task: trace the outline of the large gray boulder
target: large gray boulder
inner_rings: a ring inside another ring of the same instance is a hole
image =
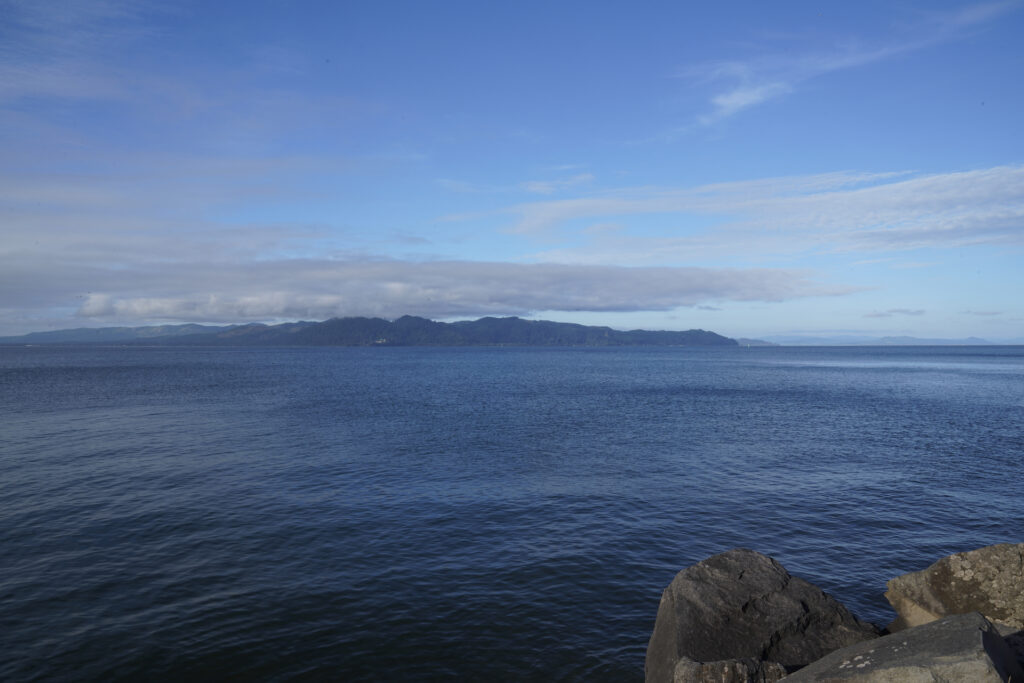
[[[939,682],[1002,683],[1024,681],[1024,674],[1008,647],[993,625],[977,612],[951,616],[874,640],[853,645],[836,651],[783,679],[787,683],[934,683]]]
[[[949,556],[938,561],[924,570],[899,576],[887,582],[888,591],[884,594],[899,616],[888,628],[891,632],[926,623],[948,615],[977,612],[1012,631],[1024,631],[1024,544],[999,544]]]
[[[807,581],[790,575],[776,560],[751,550],[735,549],[713,556],[680,572],[663,592],[644,667],[648,683],[681,683],[704,681],[776,681],[783,673],[808,664],[839,648],[878,636],[878,628],[857,619],[844,606]]]
[[[673,671],[673,682],[678,683],[775,683],[786,676],[786,670],[781,664],[751,658],[720,660],[712,662],[699,662],[683,657],[677,662]]]

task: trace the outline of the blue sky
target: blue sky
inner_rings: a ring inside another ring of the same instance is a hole
[[[647,329],[710,329],[729,336],[865,334],[1014,339],[1024,335],[1024,6],[1021,2],[691,3],[269,2],[0,1],[0,335],[70,327],[189,322],[220,323],[414,314],[442,320],[509,315]]]

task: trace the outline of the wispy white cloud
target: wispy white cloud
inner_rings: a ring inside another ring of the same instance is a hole
[[[73,134],[110,152],[122,138],[109,132],[123,124],[137,136],[140,130],[178,150],[218,148],[227,154],[274,155],[297,146],[325,156],[336,148],[322,141],[335,141],[361,124],[387,117],[386,107],[372,99],[352,97],[339,90],[303,88],[295,73],[309,67],[309,56],[272,45],[261,45],[233,60],[210,59],[198,66],[178,57],[167,33],[167,16],[186,21],[202,19],[186,16],[195,9],[171,4],[125,0],[79,0],[59,4],[0,0],[0,116],[11,116],[23,110],[31,111],[36,122],[16,121],[11,144],[24,144],[30,126],[47,123],[64,135]],[[86,110],[75,111],[76,117],[68,116],[69,107],[90,106],[96,102],[108,107],[101,122]]]
[[[532,181],[527,181],[520,184],[521,188],[529,192],[543,194],[550,194],[570,188],[589,183],[594,180],[594,175],[587,173],[580,173],[567,178],[540,181],[536,180]]]
[[[119,0],[98,0],[63,3],[58,7],[44,3],[3,0],[0,5],[4,20],[0,24],[0,102],[38,96],[81,99],[104,99],[125,97],[129,93],[123,82],[124,71],[111,65],[110,55],[147,36],[147,29],[142,18],[146,11],[140,4]]]
[[[696,84],[710,85],[715,89],[709,100],[710,110],[696,117],[695,123],[704,126],[712,125],[750,108],[794,92],[806,81],[842,70],[863,66],[961,38],[1021,6],[1018,0],[974,4],[953,10],[938,10],[920,14],[914,23],[903,26],[901,31],[881,40],[848,39],[827,49],[809,49],[794,55],[793,43],[789,40],[784,51],[762,53],[751,59],[723,61],[693,65],[679,70],[680,76]]]
[[[483,191],[482,187],[476,184],[461,180],[446,178],[437,178],[434,182],[443,189],[454,192],[463,193],[475,193]]]
[[[720,93],[712,97],[711,102],[714,107],[713,112],[697,117],[700,124],[709,125],[719,120],[733,115],[743,110],[791,92],[794,88],[793,83],[779,82],[769,82],[740,85],[728,91]]]
[[[522,234],[565,232],[577,221],[630,223],[649,213],[675,216],[679,227],[648,235],[582,232],[587,239],[584,245],[550,250],[537,255],[541,259],[580,263],[657,263],[690,262],[697,257],[727,253],[731,255],[847,251],[887,252],[932,247],[960,247],[989,244],[1024,245],[1024,167],[1008,166],[971,171],[926,175],[890,174],[832,174],[728,183],[679,189],[628,188],[596,196],[523,204],[506,209],[519,217],[510,230]],[[686,227],[695,220],[703,227]]]
[[[931,22],[938,27],[940,34],[954,32],[976,26],[993,20],[1013,10],[1020,8],[1021,4],[1020,0],[1002,0],[994,2],[980,3],[970,5],[948,12],[934,12],[930,14]]]
[[[625,227],[622,223],[610,222],[602,222],[600,223],[595,223],[587,226],[581,231],[585,234],[600,234],[617,233],[623,231]]]
[[[895,316],[920,316],[925,314],[925,310],[921,309],[909,309],[898,308],[881,311],[875,311],[865,314],[864,317],[869,318],[885,318]]]
[[[902,262],[895,263],[891,266],[893,269],[906,270],[915,269],[930,268],[941,265],[941,261],[904,261]]]
[[[571,198],[522,204],[508,208],[507,212],[519,215],[520,219],[512,228],[513,232],[527,234],[549,230],[567,221],[583,218],[659,213],[729,213],[740,212],[747,208],[761,208],[766,203],[777,201],[789,202],[830,191],[840,191],[882,181],[907,174],[901,173],[858,173],[840,172],[807,176],[785,177],[711,184],[688,188],[664,188],[654,187],[624,188],[605,192],[595,196]]]
[[[591,183],[596,177],[589,173],[579,173],[571,176],[544,180],[533,180],[525,181],[512,185],[488,185],[450,178],[438,178],[433,181],[443,188],[452,192],[477,194],[482,193],[497,193],[522,192],[549,195]]]

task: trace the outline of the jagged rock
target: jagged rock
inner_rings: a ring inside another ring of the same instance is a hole
[[[932,621],[948,615],[978,611],[989,619],[1018,631],[1024,630],[1024,544],[999,544],[949,556],[938,561],[924,570],[899,576],[887,582],[888,591],[884,594],[900,617],[888,627],[893,632]]]
[[[783,678],[787,672],[781,664],[753,659],[733,659],[710,662],[698,662],[684,657],[677,662],[673,674],[673,683],[775,683]]]
[[[650,683],[680,683],[691,681],[775,680],[760,675],[768,676],[777,667],[762,667],[753,670],[752,678],[706,678],[702,665],[735,666],[725,660],[749,660],[776,663],[788,671],[803,666],[838,648],[878,636],[877,628],[858,620],[840,603],[803,579],[791,576],[776,560],[751,550],[736,549],[713,556],[680,572],[663,593],[645,661],[646,680]],[[685,659],[701,665],[701,678],[696,678],[695,670]]]
[[[951,616],[867,642],[863,642],[838,650],[783,679],[784,683],[895,683],[934,683],[939,682],[1004,683],[1024,680],[1024,674],[1010,650],[991,622],[977,612]]]

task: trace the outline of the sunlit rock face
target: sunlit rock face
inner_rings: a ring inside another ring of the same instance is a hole
[[[979,612],[993,622],[1011,631],[1024,631],[1024,543],[1018,544],[999,544],[945,557],[924,570],[899,576],[887,582],[888,591],[884,594],[899,616],[888,628],[891,632],[933,621],[948,615]]]

